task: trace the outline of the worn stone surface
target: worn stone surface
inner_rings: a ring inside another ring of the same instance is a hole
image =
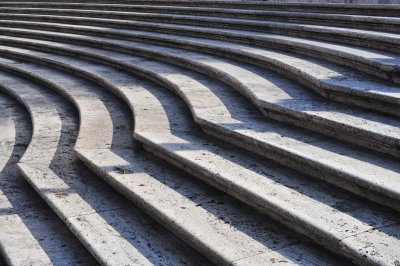
[[[314,195],[308,199],[298,194],[301,199],[296,199],[294,191],[290,192],[279,186],[275,189],[271,187],[273,183],[267,183],[262,187],[265,177],[256,178],[250,177],[257,173],[265,173],[270,170],[261,170],[258,165],[262,165],[266,162],[255,163],[255,159],[245,159],[237,155],[233,157],[234,151],[224,151],[214,145],[208,146],[209,140],[205,142],[196,138],[197,133],[192,132],[190,118],[182,116],[188,111],[178,111],[179,103],[173,100],[173,95],[164,94],[159,90],[152,90],[151,93],[137,90],[141,87],[131,90],[128,84],[121,88],[135,111],[135,130],[139,140],[150,145],[157,144],[151,149],[157,154],[177,165],[196,173],[208,182],[217,186],[259,208],[266,205],[266,201],[261,200],[265,192],[272,189],[271,195],[275,195],[281,201],[286,195],[290,197],[289,202],[274,202],[267,212],[276,211],[283,215],[284,211],[272,206],[283,206],[289,203],[293,204],[300,204],[300,206],[288,209],[298,210],[298,214],[293,213],[285,219],[294,219],[297,215],[301,220],[315,219],[318,212],[320,221],[311,222],[315,226],[312,232],[306,233],[310,236],[315,234],[314,238],[327,245],[326,239],[338,238],[336,246],[340,246],[340,240],[352,235],[361,233],[372,228],[377,228],[396,223],[398,218],[382,217],[383,213],[377,214],[373,211],[368,214],[365,213],[365,207],[354,205],[350,208],[354,211],[358,209],[360,213],[355,212],[349,216],[338,213],[333,209],[329,209],[326,203],[332,200],[326,198],[323,203],[318,205],[316,201],[305,203],[309,200],[316,197],[321,200],[328,195],[323,193],[319,196]],[[66,60],[70,64],[98,71],[102,68],[97,65],[92,66],[78,60]],[[114,78],[116,74],[107,69],[99,72],[103,78],[107,77]],[[305,206],[313,206],[307,219],[304,216]],[[351,204],[338,198],[334,206]],[[207,180],[210,172],[219,177],[214,180]],[[307,224],[306,229],[296,225],[295,229],[303,232],[312,224]],[[293,179],[287,183],[291,188],[293,185]],[[167,73],[180,73],[184,70],[177,72],[167,71]],[[246,180],[240,181],[240,176],[244,176]],[[118,58],[117,54],[113,53],[113,58]],[[149,62],[155,66],[161,66],[158,64]],[[310,193],[309,188],[302,188]],[[271,173],[267,176],[277,176]],[[314,193],[321,193],[314,189]],[[60,58],[58,55],[51,58]],[[147,123],[152,120],[156,123]],[[146,63],[142,59],[141,64]],[[188,164],[182,164],[182,160]],[[248,197],[254,192],[254,196]],[[128,61],[137,60],[132,58]],[[222,171],[221,165],[225,166]],[[130,58],[124,55],[125,59]],[[168,155],[170,151],[172,156]],[[242,167],[247,164],[246,168]],[[374,227],[370,227],[373,223]]]
[[[30,83],[3,73],[2,80],[6,91],[12,94],[17,95],[30,112],[35,130],[27,151],[18,165],[20,170],[25,178],[66,224],[74,234],[100,263],[119,265],[124,264],[149,265],[153,263],[168,264],[184,264],[190,261],[202,261],[201,257],[183,244],[173,236],[166,233],[162,236],[154,231],[156,228],[162,232],[162,227],[154,225],[150,228],[143,228],[146,223],[151,223],[151,219],[142,214],[113,191],[108,188],[79,163],[73,152],[73,146],[77,131],[77,117],[70,105],[54,94]],[[52,73],[53,81],[68,82],[71,89],[73,84],[77,85],[76,78],[62,74]],[[151,247],[152,237],[163,243],[158,249]],[[77,83],[81,86],[91,86],[84,83]],[[30,145],[39,145],[36,149]],[[30,69],[32,76],[35,69]],[[125,224],[121,223],[121,219],[125,220]],[[119,214],[113,214],[117,209]],[[25,67],[15,68],[24,70]],[[43,152],[47,156],[40,156]],[[144,223],[138,223],[144,219]]]
[[[120,63],[128,62],[132,64],[135,60],[140,62],[139,73],[150,72],[157,73],[156,77],[159,83],[182,95],[191,109],[195,119],[207,132],[239,146],[256,152],[268,158],[272,159],[306,173],[325,180],[375,201],[382,203],[398,210],[397,200],[399,196],[398,182],[397,178],[399,171],[396,163],[388,158],[383,158],[367,152],[343,145],[335,141],[298,130],[294,132],[283,125],[254,117],[253,113],[258,111],[252,110],[242,98],[233,91],[223,92],[217,87],[213,92],[211,84],[203,85],[189,74],[184,74],[183,70],[177,70],[163,63],[153,62],[146,63],[141,58],[131,59],[128,55],[93,49],[79,46],[79,51],[98,52],[102,54],[107,54],[114,59],[118,58]],[[148,120],[144,119],[143,125],[151,127],[151,123],[147,124]],[[365,172],[358,172],[359,168],[369,169]],[[11,50],[18,52],[23,50],[15,48]],[[50,59],[50,55],[40,54]],[[178,75],[173,73],[179,71],[183,73]],[[216,116],[215,107],[219,108]],[[137,73],[137,67],[132,66]],[[395,198],[395,203],[391,200]]]
[[[151,215],[159,220],[163,221],[164,225],[191,245],[216,262],[224,264],[263,253],[270,253],[269,257],[278,259],[275,250],[294,245],[296,250],[299,241],[305,240],[291,240],[291,235],[281,235],[278,240],[275,230],[269,229],[273,224],[261,216],[246,211],[242,208],[235,207],[241,204],[229,198],[193,182],[184,181],[183,177],[175,175],[165,168],[158,169],[148,162],[150,158],[132,153],[134,147],[129,148],[128,143],[132,133],[132,128],[128,126],[131,122],[128,115],[121,115],[121,106],[116,110],[117,105],[112,103],[109,96],[90,86],[67,84],[68,80],[59,74],[46,68],[41,68],[24,64],[17,67],[38,75],[52,76],[61,86],[58,91],[75,102],[80,114],[80,131],[75,148],[79,153],[82,159],[98,173],[115,186]],[[125,90],[134,91],[145,90],[140,86],[141,82],[110,68],[93,65],[86,65],[85,69],[93,71],[113,84],[119,84],[123,81]],[[73,223],[81,222],[76,226],[82,227],[87,224],[84,228],[88,230],[95,222],[75,214],[79,219],[68,219]],[[294,257],[301,261],[301,256],[314,257],[313,248],[306,245],[303,253],[298,254],[292,251]],[[93,136],[89,146],[85,145],[87,141],[82,135],[90,128],[99,135]],[[115,129],[112,135],[112,151],[108,142],[101,141],[105,136],[109,136],[110,128]],[[81,65],[85,62],[64,58],[69,65]],[[315,257],[319,264],[332,264],[330,260]],[[108,126],[107,121],[113,121],[112,125]],[[89,98],[91,105],[86,104]],[[90,144],[97,143],[96,147]]]
[[[170,57],[181,58],[187,66],[204,71],[208,70],[207,74],[220,78],[229,85],[239,90],[261,108],[265,109],[265,113],[272,118],[301,126],[353,143],[383,152],[398,156],[398,123],[397,119],[391,120],[387,117],[379,117],[379,115],[361,111],[341,105],[330,104],[324,99],[316,97],[305,89],[282,80],[272,74],[266,75],[260,70],[236,63],[210,56],[191,52],[183,52],[169,48],[168,49],[136,43],[120,41],[116,43],[139,47],[146,47],[156,51],[168,52]],[[377,81],[369,80],[359,77],[347,77],[341,83],[351,84],[350,79],[356,78],[360,84],[350,88],[354,91],[360,88],[376,87],[375,91],[382,90],[381,85],[377,86]],[[343,69],[339,75],[345,77],[347,70]],[[175,35],[175,39],[182,38]],[[333,68],[325,64],[324,67]],[[169,60],[167,55],[165,60]],[[145,36],[146,32],[141,34]]]
[[[275,264],[290,265],[396,265],[400,263],[400,185],[399,150],[400,141],[399,110],[400,59],[399,55],[400,7],[379,5],[295,4],[249,1],[115,0],[61,0],[50,2],[27,2],[15,0],[0,3],[0,87],[8,96],[0,95],[0,252],[6,263],[14,265],[55,265],[87,264],[124,265],[267,265]]]
[[[16,170],[16,165],[29,142],[31,131],[29,118],[22,107],[18,105],[5,94],[0,93],[0,139],[1,161],[0,186],[0,254],[4,257],[5,263],[13,265],[70,265],[74,264],[87,265],[97,264],[92,257],[73,236],[56,216],[44,203]]]

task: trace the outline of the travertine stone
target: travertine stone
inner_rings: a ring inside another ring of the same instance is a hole
[[[350,148],[337,142],[298,130],[294,132],[289,128],[279,124],[255,117],[249,113],[249,109],[243,101],[239,102],[239,97],[233,101],[231,95],[235,95],[233,91],[220,94],[218,89],[212,92],[195,80],[192,85],[187,86],[187,82],[191,80],[190,74],[171,75],[168,73],[183,72],[183,70],[173,70],[165,71],[165,67],[169,67],[162,63],[152,62],[146,63],[141,59],[131,59],[126,55],[79,46],[79,50],[66,50],[75,53],[85,55],[82,50],[92,52],[89,56],[100,58],[94,52],[107,53],[112,60],[100,56],[101,60],[114,64],[118,64],[125,68],[131,68],[135,73],[144,74],[147,78],[152,73],[150,77],[159,83],[182,95],[191,109],[195,119],[208,133],[242,147],[314,176],[330,182],[336,185],[393,208],[398,209],[399,190],[397,188],[399,171],[395,162],[360,150],[356,152],[353,147]],[[195,99],[203,106],[200,108],[182,93],[181,89],[189,86],[191,91],[195,90],[203,94]],[[207,102],[214,101],[218,105],[226,108],[220,109],[217,116],[213,108],[209,109]],[[23,51],[21,48],[8,49],[7,53]],[[132,60],[140,61],[140,67],[134,66]],[[37,52],[43,56],[51,59],[50,55]],[[202,110],[201,115],[196,113],[197,109]],[[369,170],[359,173],[360,168]],[[247,122],[240,120],[240,117],[245,118]],[[219,96],[213,96],[215,92]],[[146,125],[147,120],[143,120]]]
[[[0,264],[27,265],[209,265],[214,263],[220,265],[400,265],[400,125],[399,121],[400,105],[400,6],[292,3],[263,1],[177,0],[69,0],[42,1],[9,0],[0,2],[0,89],[10,95],[0,94]]]
[[[203,258],[188,247],[183,245],[173,235],[164,233],[162,236],[153,229],[164,231],[160,225],[153,224],[152,228],[145,228],[137,219],[152,223],[151,219],[146,216],[109,188],[90,172],[82,166],[74,154],[73,146],[78,130],[76,113],[62,98],[51,92],[30,82],[7,74],[1,73],[4,89],[23,103],[29,111],[32,118],[34,130],[30,145],[39,145],[37,149],[27,147],[30,152],[25,153],[18,167],[25,178],[38,193],[66,224],[73,233],[100,263],[114,265],[127,265],[131,264],[150,265],[155,262],[167,265],[179,265],[199,260],[202,265]],[[41,80],[40,76],[35,75],[33,68],[29,72],[19,68],[15,63],[13,72],[30,79]],[[53,81],[69,82],[71,86],[77,80],[73,76],[57,75],[52,73]],[[155,239],[161,243],[158,250],[150,245]],[[52,134],[60,124],[58,134]],[[119,219],[125,219],[126,225],[121,224]],[[79,86],[89,86],[84,83],[79,83]],[[119,215],[112,214],[119,209]],[[37,143],[36,138],[42,140]],[[142,234],[144,230],[149,234]]]
[[[17,171],[16,165],[29,142],[31,131],[29,118],[22,108],[1,92],[0,97],[0,170],[0,254],[9,265],[70,265],[74,264],[87,265],[97,264],[89,254],[55,215],[28,185]]]

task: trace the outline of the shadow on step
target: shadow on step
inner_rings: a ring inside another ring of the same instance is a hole
[[[159,143],[173,151],[205,151],[216,154],[224,159],[242,167],[244,169],[248,169],[273,181],[291,189],[305,196],[321,203],[337,211],[341,212],[354,218],[365,224],[370,225],[389,235],[397,238],[398,236],[392,232],[381,227],[392,223],[396,223],[400,218],[394,211],[335,187],[326,183],[282,167],[277,164],[262,158],[244,150],[238,149],[215,139],[204,135],[199,127],[194,123],[189,111],[184,102],[177,96],[167,90],[157,89],[153,87],[148,87],[148,89],[159,101],[162,105],[168,118],[173,135],[179,138],[178,143]],[[384,160],[380,160],[380,165],[396,171],[400,170],[398,164],[393,165]],[[235,124],[231,127],[242,129],[241,124]],[[178,130],[174,130],[174,125],[177,125]],[[219,98],[224,102],[224,97]],[[328,145],[326,149],[332,149]],[[229,103],[225,105],[229,108]]]
[[[6,229],[8,222],[10,226],[8,231],[4,229],[12,237],[5,244],[11,245],[7,249],[13,251],[13,244],[19,245],[18,249],[23,248],[23,245],[17,243],[18,239],[22,238],[28,245],[38,244],[51,262],[55,264],[59,263],[87,265],[96,265],[95,260],[75,238],[72,234],[52,211],[47,206],[17,170],[16,165],[28,145],[32,131],[28,112],[6,96],[1,93],[0,97],[4,97],[8,98],[6,104],[2,103],[1,109],[8,109],[12,114],[13,124],[15,128],[15,138],[12,152],[0,175],[1,206],[7,207],[0,209],[0,214],[6,221]],[[7,254],[14,259],[17,255],[21,260],[26,259],[24,255],[31,256],[34,254],[25,254],[26,250],[19,254]],[[6,265],[2,257],[0,255],[0,265]],[[35,252],[35,247],[30,246],[31,252]],[[12,240],[16,242],[11,244]]]

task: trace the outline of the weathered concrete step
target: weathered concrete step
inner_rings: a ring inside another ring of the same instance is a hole
[[[34,25],[32,30],[19,29],[1,28],[2,33],[8,35],[29,37],[43,39],[57,38],[67,42],[98,46],[101,41],[101,47],[108,47],[115,50],[121,41],[110,39],[111,37],[136,40],[148,43],[162,43],[166,45],[211,53],[252,64],[272,70],[295,80],[314,90],[329,99],[378,111],[398,115],[400,110],[400,104],[399,89],[397,85],[383,82],[377,79],[371,78],[360,73],[353,72],[347,68],[332,64],[328,62],[301,56],[292,53],[278,52],[257,47],[232,43],[224,41],[158,34],[153,33],[150,37],[147,32],[120,30],[94,29],[86,27],[82,29],[72,29],[71,25],[57,27],[57,33],[37,30],[38,27],[44,28],[49,26],[48,30],[55,31],[54,26],[40,25]],[[84,36],[86,34],[106,36],[107,39]],[[146,49],[146,55],[154,54],[154,50]],[[59,33],[60,32],[79,32],[79,35],[75,34]],[[139,50],[133,47],[123,49]],[[186,61],[184,58],[176,62]],[[142,54],[144,49],[139,49]]]
[[[153,58],[175,63],[181,61],[184,66],[202,72],[235,88],[247,97],[269,117],[319,132],[326,135],[399,157],[399,123],[397,119],[339,105],[328,103],[299,86],[275,75],[247,65],[213,56],[208,56],[203,54],[151,45],[144,45],[140,43],[114,41],[115,43],[144,50],[159,51]],[[46,47],[47,43],[40,42],[32,45]],[[24,44],[28,45],[32,42],[26,39]],[[20,39],[16,39],[15,45],[19,45]],[[11,43],[13,38],[8,38],[6,42]]]
[[[130,56],[123,54],[81,46],[71,45],[72,49],[66,48],[65,44],[57,45],[53,43],[49,46],[47,42],[40,42],[32,48],[44,47],[45,52],[52,51],[72,54],[82,57],[129,69],[135,73],[155,81],[182,95],[191,109],[195,119],[208,133],[239,146],[257,153],[285,165],[327,181],[365,197],[399,210],[399,188],[400,182],[398,165],[395,160],[352,147],[306,132],[287,127],[281,124],[256,117],[247,102],[240,102],[238,97],[228,96],[235,93],[231,90],[225,91],[217,90],[211,90],[197,81],[192,79],[190,74],[183,74],[184,70],[164,70],[172,67],[162,63],[140,64],[140,67],[130,64]],[[11,49],[2,47],[2,55],[20,57],[17,48]],[[169,77],[169,72],[180,73],[175,76]],[[51,55],[43,54],[40,56],[51,59]],[[24,57],[34,59],[27,52]],[[365,169],[361,173],[359,169]],[[99,55],[109,55],[104,57]]]
[[[0,97],[0,196],[0,256],[4,257],[4,261],[0,258],[0,265],[46,265],[97,265],[93,258],[58,218],[43,202],[17,171],[16,164],[28,145],[31,131],[29,118],[25,111],[17,103],[1,92]]]
[[[76,0],[57,0],[50,3],[56,2],[63,3],[67,2],[70,3],[78,2],[76,3],[103,4],[122,4],[141,5],[174,6],[201,7],[210,7],[248,9],[265,10],[274,10],[298,12],[338,13],[341,14],[355,14],[370,15],[374,16],[378,15],[387,16],[400,16],[400,5],[354,4],[331,4],[327,3],[323,4],[297,3],[286,3],[259,1],[216,1],[202,0],[194,2],[190,1],[181,1],[177,0],[173,1],[157,0],[117,0],[84,0],[80,1]],[[29,1],[23,0],[12,0],[5,3],[23,3]],[[35,4],[38,2],[29,2]]]
[[[398,45],[400,38],[400,34],[376,31],[338,27],[288,23],[280,22],[264,21],[260,22],[254,21],[250,24],[246,21],[242,21],[242,29],[246,24],[246,29],[253,28],[265,33],[276,34],[320,40],[330,41],[338,43],[342,43],[370,48],[397,53],[399,53],[400,49]],[[135,19],[135,15],[131,16],[129,13],[125,13],[108,11],[92,11],[53,9],[49,10],[43,9],[24,9],[17,8],[13,9],[8,9],[7,13],[22,14],[33,14],[31,15],[45,14],[69,16],[106,18],[115,18],[129,20]],[[238,24],[235,19],[231,24]],[[226,24],[230,23],[219,24],[219,28]]]
[[[0,12],[8,13],[17,10],[22,13],[26,12],[39,13],[50,11],[59,12],[77,9],[81,11],[86,10],[99,10],[107,16],[118,15],[123,17],[135,15],[135,13],[130,13],[136,11],[139,16],[150,15],[157,13],[164,15],[169,14],[173,14],[195,16],[214,17],[234,19],[239,19],[269,21],[275,21],[291,23],[312,24],[339,27],[357,28],[361,29],[394,32],[400,32],[400,19],[393,17],[383,17],[385,16],[376,17],[355,15],[325,14],[302,12],[273,11],[257,10],[253,9],[249,10],[243,9],[216,8],[171,6],[137,5],[105,4],[71,3],[47,3],[39,2],[37,3],[0,3]]]
[[[146,145],[149,150],[164,159],[249,204],[300,232],[305,234],[334,251],[351,258],[362,264],[391,264],[400,257],[395,248],[399,240],[399,218],[390,211],[359,199],[335,188],[319,182],[314,182],[300,175],[283,169],[263,160],[199,135],[181,101],[166,91],[156,91],[147,86],[146,91],[135,91],[123,81],[121,86],[117,87],[110,84],[107,87],[127,100],[135,112],[135,137]],[[135,58],[120,54],[106,52],[109,57],[108,64],[129,72],[136,65],[146,65],[146,61],[141,58]],[[95,63],[86,63],[82,60],[71,59],[64,63],[91,71],[99,66]],[[93,53],[89,59],[103,63],[108,63],[99,59],[104,57]],[[123,58],[131,62],[132,66],[117,64]],[[184,70],[169,72],[164,72],[174,76]],[[110,71],[106,69],[100,72],[99,78]],[[364,243],[367,239],[371,245],[366,248]],[[157,81],[155,76],[146,76],[151,79]],[[40,53],[41,57],[48,58],[48,55]],[[148,62],[148,65],[156,65],[156,62]],[[99,50],[98,54],[106,53]],[[107,82],[101,81],[104,86]],[[70,55],[79,53],[67,53]]]
[[[121,197],[104,184],[84,167],[80,163],[74,155],[72,144],[76,138],[77,124],[76,115],[73,109],[55,94],[41,88],[32,83],[10,75],[2,73],[2,84],[7,87],[9,93],[13,95],[23,102],[30,112],[34,127],[32,139],[26,152],[18,165],[21,172],[27,180],[99,262],[110,265],[132,264],[139,265],[163,264],[168,265],[178,265],[198,263],[205,264],[204,259],[183,243]],[[33,80],[50,88],[55,88],[52,84],[31,73],[19,69],[16,65],[6,64],[1,64],[1,68]],[[86,86],[82,82],[76,83],[72,76],[53,76],[51,77],[72,86]]]
[[[112,100],[112,97],[98,89],[93,89],[83,86],[66,86],[59,91],[77,105],[81,119],[79,134],[75,148],[85,162],[105,179],[173,232],[200,251],[208,258],[219,264],[230,265],[240,265],[256,259],[258,264],[268,264],[272,261],[289,260],[304,264],[333,265],[336,258],[311,246],[299,236],[293,236],[293,232],[278,235],[279,228],[262,216],[246,209],[244,205],[208,187],[186,179],[182,174],[178,175],[164,166],[157,167],[161,163],[133,151],[136,147],[129,145],[133,130],[130,126],[129,116],[123,118],[120,114],[121,104]],[[108,78],[117,83],[123,83],[127,89],[136,91],[142,87],[143,82],[106,67],[101,68],[97,63],[91,66],[103,76],[107,73]],[[57,79],[57,72],[45,67],[39,67],[35,64],[26,64],[17,67],[23,70],[39,76],[45,76]],[[101,78],[86,71],[77,69],[64,64],[64,69],[81,75],[90,80]],[[67,65],[72,63],[66,58]]]

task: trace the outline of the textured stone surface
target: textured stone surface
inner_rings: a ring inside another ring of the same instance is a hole
[[[240,96],[230,91],[221,93],[218,88],[212,91],[212,82],[208,87],[193,79],[190,74],[170,75],[177,71],[162,63],[152,62],[147,63],[140,59],[131,58],[125,55],[113,52],[99,51],[95,49],[75,46],[80,52],[84,50],[93,53],[108,54],[111,59],[119,58],[119,64],[132,63],[140,61],[139,71],[132,65],[133,71],[141,73],[159,73],[155,76],[159,83],[182,95],[191,109],[195,119],[208,133],[255,152],[306,173],[322,179],[386,205],[398,209],[399,189],[395,186],[398,186],[398,167],[396,163],[388,158],[381,158],[373,154],[347,146],[331,140],[300,131],[293,132],[291,129],[279,124],[256,118],[250,110],[245,101],[240,101]],[[147,127],[152,125],[144,119],[143,125]],[[367,169],[365,172],[358,172],[359,168]],[[12,51],[24,51],[16,48]],[[51,59],[50,55],[41,55]],[[215,107],[219,108],[217,116]]]
[[[301,261],[301,257],[306,255],[312,259],[315,255],[314,249],[305,244],[304,251],[298,255],[295,251],[300,240],[292,241],[289,234],[278,237],[274,230],[269,229],[273,224],[259,215],[244,212],[242,207],[238,208],[239,203],[231,199],[195,183],[184,181],[184,178],[175,175],[165,168],[158,169],[148,162],[150,158],[132,153],[127,143],[131,137],[132,129],[126,125],[130,124],[129,115],[121,115],[121,108],[115,109],[115,105],[110,100],[110,96],[82,83],[78,86],[70,83],[63,76],[46,68],[41,68],[34,65],[21,65],[17,68],[42,76],[51,76],[57,83],[66,87],[59,87],[58,91],[75,102],[80,114],[80,130],[75,147],[83,160],[93,169],[151,215],[161,221],[168,228],[217,263],[228,264],[234,261],[264,253],[269,253],[269,257],[277,260],[281,257],[274,251],[287,246],[289,255],[290,246],[295,245],[291,255]],[[86,65],[85,69],[94,71],[111,83],[118,84],[123,80],[125,90],[138,92],[144,89],[136,83],[143,83],[104,65],[102,69],[99,65]],[[69,222],[78,223],[77,227],[83,232],[96,224],[95,220],[75,214],[80,219],[76,220],[69,218]],[[83,62],[60,57],[70,65],[82,66]],[[90,129],[97,133],[88,143],[84,135]],[[314,257],[321,264],[332,264],[331,260],[320,257]],[[107,141],[101,141],[108,136],[112,138]],[[101,240],[94,239],[94,246]],[[96,228],[107,228],[106,224]],[[192,202],[196,194],[197,201]],[[112,140],[112,151],[109,144]],[[215,203],[222,202],[224,206]],[[80,203],[76,201],[75,205]]]
[[[6,263],[14,265],[74,265],[78,264],[133,265],[344,265],[398,265],[400,260],[400,182],[399,72],[400,7],[379,5],[288,4],[256,1],[104,0],[29,2],[15,0],[0,4],[0,87],[8,96],[0,95],[0,253]]]
[[[33,190],[16,170],[15,164],[21,156],[28,143],[31,132],[29,117],[24,113],[24,109],[2,93],[0,93],[0,132],[1,162],[0,185],[0,253],[6,262],[13,265],[54,265],[70,265],[74,264],[89,265],[97,264],[91,256],[73,236],[49,208],[44,204]]]
[[[233,174],[241,176],[250,176],[250,171],[246,170],[248,174],[239,174],[245,170],[240,165],[231,164],[232,159],[226,160],[225,158],[232,158],[231,156],[223,152],[217,148],[216,149],[205,146],[198,147],[195,143],[199,143],[204,142],[187,135],[191,130],[189,126],[191,122],[186,118],[184,120],[181,114],[188,112],[175,110],[179,105],[170,101],[174,97],[165,95],[160,91],[154,91],[150,94],[142,89],[142,92],[135,87],[133,91],[126,84],[122,89],[128,94],[127,98],[130,94],[131,103],[134,99],[133,106],[133,110],[135,110],[135,117],[136,124],[135,129],[142,140],[142,136],[149,139],[150,142],[145,141],[145,143],[150,143],[153,141],[159,145],[164,146],[168,149],[168,145],[174,144],[177,157],[181,159],[185,158],[189,166],[191,158],[197,161],[195,164],[191,164],[196,168],[190,168],[192,173],[200,170],[195,165],[208,168],[205,172],[200,171],[200,175],[209,175],[206,173],[216,171],[221,178],[228,178],[227,182],[232,183],[225,190],[236,195],[243,194],[240,198],[246,195],[250,195],[249,191],[253,190],[249,182],[251,178],[243,181],[243,186],[239,181],[232,182],[228,176]],[[377,228],[396,222],[388,217],[382,219],[371,211],[370,215],[363,215],[361,219],[356,212],[352,214],[356,217],[345,217],[321,204],[319,209],[310,210],[309,219],[319,213],[321,218],[325,217],[324,222],[320,221],[315,224],[320,231],[314,236],[324,243],[324,238],[337,237],[341,239],[347,236],[359,233],[369,229],[368,224],[374,223]],[[118,73],[113,74],[111,70],[106,70],[101,71],[98,65],[90,65],[78,60],[68,60],[69,65],[73,65],[81,67],[85,65],[85,69],[93,69],[104,78],[110,77],[107,80],[112,81]],[[265,188],[259,186],[264,182],[260,178],[253,181],[254,187],[255,199],[247,198],[249,204],[255,204],[251,202],[261,197],[256,194],[261,193],[272,185],[267,183]],[[293,192],[285,192],[283,189],[278,198],[286,195],[290,195],[292,203],[301,203],[305,206],[313,206],[316,208],[316,202],[312,203],[305,203],[308,201],[304,197],[300,200],[295,200]],[[226,165],[226,171],[209,168],[211,165]],[[242,186],[245,192],[236,192],[234,183],[237,183],[238,187]],[[178,152],[178,145],[187,145],[184,149],[189,151]],[[364,207],[353,205],[353,210],[358,209],[362,212],[365,212]],[[305,215],[304,211],[304,207],[296,207],[300,212],[300,217]],[[254,168],[254,158],[253,161],[247,163],[247,168]],[[178,138],[173,136],[169,137],[171,130],[183,139]],[[207,181],[217,185],[221,180],[219,178],[214,181]],[[160,116],[167,114],[169,118],[163,121]],[[243,164],[242,159],[235,159],[236,163]],[[316,197],[322,200],[322,193],[320,197],[313,194],[312,198]],[[275,194],[283,188],[273,189]],[[273,203],[277,206],[283,206],[283,203]],[[118,55],[114,53],[112,58],[118,58]],[[263,173],[269,170],[257,170]],[[176,164],[174,158],[169,160]],[[227,186],[225,183],[221,183],[223,187]],[[142,113],[148,118],[141,117]],[[258,203],[260,206],[266,204],[265,203]],[[55,59],[60,57],[54,56],[51,58]],[[155,123],[148,123],[148,121],[155,121]],[[234,186],[231,192],[229,187]],[[301,231],[305,229],[294,228]],[[131,58],[124,55],[125,59]],[[133,63],[133,58],[128,60]],[[157,98],[154,98],[153,94],[157,95]],[[152,120],[151,117],[158,117]],[[145,61],[140,61],[142,65]],[[337,204],[347,204],[342,202]],[[156,66],[161,65],[152,63]],[[161,105],[165,108],[160,109]],[[304,221],[305,217],[300,219]],[[150,132],[158,132],[153,134]],[[200,155],[197,151],[201,151]],[[269,174],[274,176],[277,174]],[[292,183],[288,180],[288,184]],[[337,222],[341,220],[341,224]],[[324,208],[327,213],[324,213]],[[118,83],[114,81],[113,84]],[[168,73],[172,73],[170,70]],[[157,154],[159,152],[155,150]],[[221,155],[223,158],[219,158]],[[141,182],[145,184],[147,182]],[[47,57],[46,55],[41,55]],[[124,81],[126,82],[126,77]]]
[[[151,220],[134,207],[129,207],[128,203],[98,180],[90,172],[80,165],[73,153],[72,147],[77,130],[77,118],[71,107],[58,96],[17,78],[3,74],[2,79],[3,84],[8,92],[17,95],[30,111],[35,129],[28,150],[24,155],[19,164],[19,168],[26,179],[66,224],[75,235],[86,247],[99,262],[107,264],[132,264],[149,265],[156,262],[163,264],[184,264],[192,260],[201,262],[202,258],[189,248],[184,246],[173,235],[154,233],[153,229],[164,230],[154,225],[150,228],[145,228],[146,222],[151,224]],[[54,81],[67,82],[70,88],[76,80],[64,74],[51,73]],[[149,245],[154,237],[163,244],[157,249]],[[14,246],[19,241],[7,238]],[[79,86],[91,86],[79,82]],[[146,220],[142,225],[137,221]],[[153,232],[145,234],[145,230]],[[7,248],[13,246],[6,243]],[[125,224],[120,221],[125,220]]]

